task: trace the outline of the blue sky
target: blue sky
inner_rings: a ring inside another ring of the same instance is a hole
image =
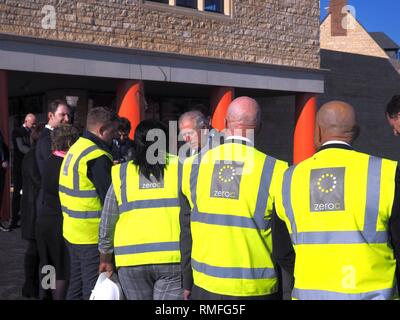
[[[356,11],[356,19],[370,32],[376,32],[381,31],[387,33],[396,43],[400,45],[400,0],[348,0],[348,4],[354,7]],[[321,0],[321,20],[326,16],[327,12],[326,8],[329,4],[329,0]]]

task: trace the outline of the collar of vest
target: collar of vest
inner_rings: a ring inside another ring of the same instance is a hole
[[[254,147],[254,143],[253,142],[245,141],[247,140],[235,139],[225,139],[224,142],[224,144],[234,143]]]
[[[317,152],[323,151],[323,150],[336,148],[337,149],[354,150],[352,147],[344,144],[329,144],[324,146],[323,146],[318,149]]]

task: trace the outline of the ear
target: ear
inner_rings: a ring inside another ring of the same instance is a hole
[[[357,139],[359,137],[361,129],[360,128],[357,124],[354,128],[353,139],[352,139],[353,141]]]
[[[322,142],[322,128],[317,124],[315,124],[314,139],[314,143],[316,148],[319,148],[321,146]]]
[[[261,132],[263,124],[261,120],[255,129],[255,134],[257,134]]]
[[[105,131],[106,131],[107,127],[108,126],[102,125],[99,127],[98,128],[98,134],[99,132],[100,136],[103,136]]]
[[[48,120],[50,120],[52,113],[53,112],[48,112]]]

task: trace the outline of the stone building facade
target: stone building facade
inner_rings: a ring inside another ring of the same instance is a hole
[[[312,68],[319,68],[319,0],[240,0],[224,1],[230,4],[227,13],[216,13],[159,3],[155,1],[131,0],[50,1],[46,0],[33,1],[25,0],[2,0],[0,4],[0,32],[22,36],[27,36],[51,40],[58,40],[123,48],[128,48],[241,61]]]
[[[385,117],[385,107],[394,94],[400,94],[400,76],[391,62],[390,58],[352,14],[348,13],[349,28],[345,36],[334,36],[332,32],[332,15],[328,15],[321,25],[321,68],[329,70],[325,78],[325,93],[319,96],[319,105],[331,100],[342,100],[350,103],[354,106],[361,129],[360,137],[355,141],[355,147],[361,151],[379,156],[393,159],[398,161],[400,157],[400,148],[398,148],[398,139],[394,137]]]
[[[0,0],[0,128],[8,141],[13,126],[19,125],[24,115],[29,112],[39,113],[39,119],[46,121],[46,104],[56,96],[75,101],[76,120],[84,125],[87,112],[92,106],[103,105],[114,107],[120,115],[128,118],[132,124],[131,137],[139,121],[150,117],[164,121],[177,119],[181,113],[201,104],[207,115],[211,117],[213,126],[221,130],[224,125],[224,117],[228,104],[236,96],[247,95],[259,99],[263,110],[265,123],[256,141],[261,150],[281,159],[292,161],[292,155],[300,154],[302,158],[313,152],[312,131],[298,137],[300,152],[296,152],[292,136],[311,123],[303,120],[295,121],[297,114],[300,120],[303,109],[316,109],[316,95],[323,92],[325,71],[320,70],[319,22],[320,16],[319,0],[86,0]],[[9,217],[6,192],[3,210],[0,216]],[[303,153],[302,144],[308,145]]]

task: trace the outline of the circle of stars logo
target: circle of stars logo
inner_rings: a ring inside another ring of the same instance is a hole
[[[332,193],[336,188],[337,182],[337,178],[332,174],[323,174],[318,180],[317,184],[318,186],[318,190],[325,194]]]
[[[218,179],[223,182],[225,183],[229,183],[233,181],[236,173],[236,171],[234,167],[230,165],[224,165],[219,171],[218,175]]]

